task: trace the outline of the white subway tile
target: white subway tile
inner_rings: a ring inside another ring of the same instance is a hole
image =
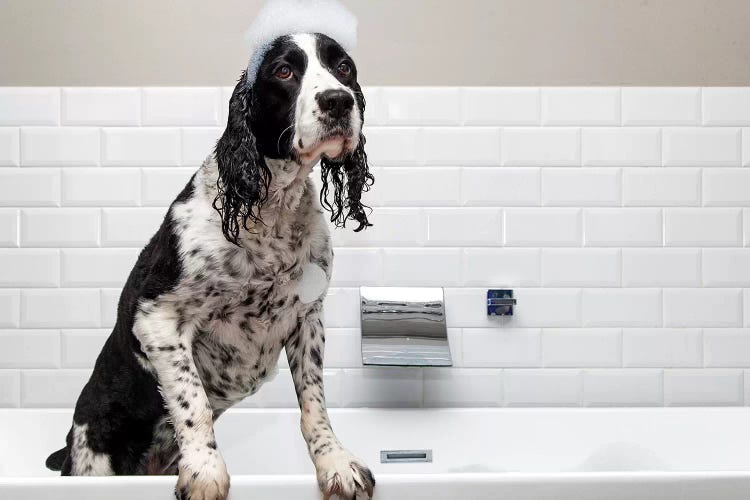
[[[445,288],[445,317],[448,327],[465,327],[496,328],[509,326],[526,327],[580,326],[581,322],[581,290],[554,288],[541,289],[521,288],[515,289],[515,296],[518,302],[510,319],[487,315],[487,288]]]
[[[377,87],[363,87],[362,90],[366,103],[364,118],[364,123],[371,125],[383,125],[385,121],[385,103],[382,96],[382,89]],[[226,123],[226,118],[219,123]]]
[[[652,328],[648,329],[623,329],[623,366],[628,367],[701,367],[703,363],[702,333],[700,329],[685,329]]]
[[[14,127],[0,127],[0,166],[20,166],[20,132],[18,128]]]
[[[581,326],[581,292],[577,289],[560,289],[552,288],[528,289],[519,288],[514,291],[514,296],[518,302],[514,309],[514,315],[503,319],[505,325],[513,327],[568,327]],[[486,317],[486,289],[485,292],[483,306],[483,311]]]
[[[740,209],[702,209],[698,208],[692,209],[667,209],[665,215],[665,245],[670,246],[742,246],[742,213]]]
[[[582,397],[582,378],[580,370],[551,369],[507,369],[503,373],[505,404],[509,406],[518,406],[522,407],[535,406],[580,406]]]
[[[124,285],[127,278],[137,259],[140,249],[67,249],[61,251],[62,287],[114,287]]]
[[[460,182],[461,202],[463,206],[538,206],[540,202],[540,174],[538,168],[522,168],[470,167],[461,169],[461,178]]]
[[[746,87],[707,87],[702,89],[703,117],[703,123],[706,125],[750,125],[750,88]]]
[[[219,113],[219,126],[225,127],[228,121],[228,117],[229,105],[235,86],[220,87],[221,96],[220,94]]]
[[[44,169],[0,169],[0,206],[54,206],[60,203],[60,169]]]
[[[707,206],[746,206],[750,205],[750,170],[743,168],[716,168],[716,169],[703,169],[703,204]]]
[[[424,371],[424,407],[480,407],[497,406],[501,404],[503,391],[502,374],[501,370],[481,369],[435,368]]]
[[[503,128],[501,136],[502,165],[509,166],[580,166],[580,130],[576,128]]]
[[[738,289],[665,289],[663,293],[664,309],[664,326],[671,327],[731,327],[742,326],[742,291]]]
[[[583,371],[583,397],[585,406],[661,406],[663,402],[663,383],[661,370],[637,369],[616,370],[612,369],[597,369]]]
[[[665,405],[670,406],[739,406],[743,404],[743,372],[739,370],[675,369],[664,371],[664,387]]]
[[[500,164],[500,133],[498,128],[486,127],[437,127],[422,129],[424,162],[429,165],[439,165],[458,166],[477,165],[488,166]]]
[[[386,87],[381,89],[381,99],[384,104],[386,124],[393,125],[458,125],[461,120],[461,113],[459,89],[455,87]]]
[[[166,209],[162,208],[107,208],[102,210],[102,227],[101,238],[102,246],[119,247],[143,247],[158,230],[166,214]]]
[[[0,289],[0,327],[9,328],[14,328],[19,326],[20,314],[20,290],[4,289]]]
[[[473,286],[493,286],[500,287],[523,286],[538,286],[540,282],[540,249],[490,248],[465,248],[463,252],[463,284]]]
[[[55,289],[43,290],[21,290],[21,326],[25,328],[53,328],[98,327],[100,322],[100,303],[98,290],[72,289]]]
[[[512,246],[579,246],[581,242],[581,209],[509,209],[504,212],[504,239],[505,245]]]
[[[702,266],[703,280],[703,286],[716,286],[720,287],[733,286],[750,286],[750,249],[717,249],[707,248],[703,250]]]
[[[66,206],[137,206],[140,201],[140,189],[141,179],[139,169],[119,168],[102,169],[98,168],[71,168],[62,170],[62,204]]]
[[[91,370],[75,370],[60,369],[56,370],[22,370],[21,375],[21,407],[58,408],[73,408],[83,388],[91,374]]]
[[[425,209],[427,220],[427,244],[438,246],[485,245],[496,245],[501,243],[502,235],[502,215],[499,209],[473,208],[463,208],[459,209],[445,208]]]
[[[214,149],[218,140],[223,133],[223,129],[216,127],[193,127],[181,129],[182,164],[188,166],[195,167],[199,167],[209,155],[213,154]]]
[[[541,92],[542,102],[542,124],[547,125],[620,125],[620,89],[608,87],[588,87],[584,88],[566,87],[559,88],[543,88]]]
[[[114,289],[100,289],[101,327],[110,328],[114,327],[117,318],[118,304],[122,290],[121,288]]]
[[[142,88],[143,110],[143,125],[218,125],[220,88],[174,88],[165,87],[161,88]]]
[[[142,171],[142,204],[146,206],[169,206],[190,180],[192,176],[195,172],[195,168],[144,168]]]
[[[0,91],[0,125],[58,125],[60,120],[60,89],[51,87],[2,87]]]
[[[421,209],[415,208],[378,208],[368,218],[373,226],[356,233],[349,227],[332,229],[332,237],[335,246],[418,246],[423,244],[426,239],[426,226]]]
[[[622,365],[622,338],[620,329],[544,329],[542,333],[542,354],[543,366],[548,367],[618,367]]]
[[[468,125],[540,125],[540,90],[536,88],[518,87],[514,88],[506,87],[502,88],[492,87],[468,87],[463,89],[464,122]]]
[[[541,367],[541,334],[539,329],[513,329],[501,328],[490,329],[470,328],[463,329],[462,336],[463,363],[465,367]]]
[[[343,369],[342,398],[342,407],[378,407],[382,406],[395,407],[418,407],[422,405],[423,397],[423,384],[422,371],[406,368],[396,368],[390,367],[386,368]]]
[[[699,286],[701,282],[701,254],[700,249],[675,249],[656,248],[652,249],[622,249],[622,285],[628,287],[682,287]]]
[[[745,166],[750,166],[750,128],[745,128],[742,132],[742,160],[743,158],[742,165]]]
[[[73,87],[62,89],[62,125],[139,125],[141,120],[141,108],[140,89],[136,88],[98,87]]]
[[[20,370],[0,370],[0,408],[14,408],[20,406]]]
[[[88,329],[82,329],[78,330],[65,330],[61,332],[62,363],[61,364],[63,368],[92,368],[110,333],[110,330]]]
[[[54,249],[0,249],[0,286],[9,287],[54,287],[59,285],[59,251]]]
[[[583,169],[577,168],[561,168],[557,169],[542,169],[542,203],[546,206],[620,206],[621,192],[620,169],[600,168]]]
[[[659,166],[661,162],[661,131],[657,128],[645,128],[641,129],[629,128],[585,128],[582,132],[582,161],[584,166]]]
[[[380,168],[375,175],[376,183],[373,189],[378,196],[379,204],[385,206],[450,206],[459,204],[460,182],[461,169],[445,167],[416,167],[412,168]]]
[[[688,87],[631,87],[622,89],[622,112],[624,125],[699,125],[701,120],[701,89]]]
[[[541,249],[542,285],[554,287],[575,286],[620,286],[620,249]]]
[[[100,156],[100,134],[98,128],[80,127],[23,127],[21,131],[21,165],[26,166],[95,166],[99,164]]]
[[[366,127],[363,133],[366,137],[366,149],[370,164],[376,166],[408,166],[420,164],[421,160],[420,150],[421,138],[418,128],[396,127]]]
[[[358,288],[329,288],[324,303],[324,323],[327,328],[331,327],[336,328],[351,328],[360,326],[360,297]]]
[[[662,246],[662,217],[661,210],[655,209],[647,209],[630,208],[626,209],[584,209],[585,246]]]
[[[590,327],[605,326],[641,327],[656,326],[662,326],[662,301],[661,290],[655,289],[622,289],[611,288],[607,289],[583,289],[583,324]]]
[[[704,345],[705,367],[750,367],[750,329],[719,328],[721,329],[704,329],[703,333]]]
[[[20,234],[21,246],[36,247],[98,246],[99,237],[99,224],[100,210],[92,208],[41,208],[37,209],[21,209],[21,230]]]
[[[60,332],[56,330],[0,330],[0,368],[55,368],[60,366]]]
[[[179,165],[181,153],[180,142],[180,131],[176,128],[103,128],[102,133],[102,164],[109,166],[172,166]]]
[[[0,209],[0,247],[14,247],[18,246],[18,221],[19,215],[18,210],[12,209]]]
[[[673,168],[669,169],[639,168],[625,168],[623,172],[623,204],[627,206],[698,206],[701,202],[701,169],[695,168]]]
[[[375,285],[383,284],[383,259],[381,249],[361,248],[338,248],[334,250],[333,271],[331,282],[332,286],[352,286]]]
[[[460,281],[460,262],[461,258],[459,249],[405,249],[385,248],[384,253],[384,281],[390,285],[398,286],[402,285],[415,286],[456,286]]]
[[[663,165],[668,166],[741,166],[741,140],[740,129],[734,128],[665,128],[662,133],[663,147]]]
[[[325,335],[324,366],[327,368],[350,368],[362,366],[361,343],[361,334],[359,328],[326,328]],[[283,352],[281,358],[285,358]]]

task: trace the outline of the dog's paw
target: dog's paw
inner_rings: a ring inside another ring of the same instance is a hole
[[[351,500],[356,499],[371,499],[375,484],[375,480],[369,468],[348,451],[340,449],[319,458],[316,464],[318,482],[325,500],[335,496],[341,499]]]
[[[175,490],[176,500],[226,500],[229,490],[230,478],[223,459],[215,453],[214,458],[198,467],[192,465],[184,466],[180,463],[178,481]]]

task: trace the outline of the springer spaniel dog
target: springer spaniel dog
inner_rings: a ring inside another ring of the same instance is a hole
[[[224,411],[255,392],[276,367],[280,351],[285,348],[301,411],[301,429],[325,497],[370,498],[376,481],[367,466],[343,447],[333,432],[327,415],[322,378],[324,338],[321,308],[331,274],[333,254],[329,232],[321,205],[331,212],[330,220],[338,226],[354,220],[357,232],[370,225],[360,196],[374,183],[368,168],[362,131],[365,103],[353,61],[340,44],[326,35],[305,33],[277,37],[267,48],[252,79],[244,72],[232,93],[226,130],[209,156],[173,202],[160,228],[142,251],[121,293],[116,324],[97,360],[94,369],[77,402],[66,446],[49,457],[46,466],[65,475],[179,474],[175,493],[178,499],[226,499],[231,481],[215,439],[213,423]],[[309,175],[320,160],[323,188],[318,194]]]

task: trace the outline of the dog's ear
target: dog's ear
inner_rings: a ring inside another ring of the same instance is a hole
[[[320,195],[321,204],[331,212],[331,221],[338,227],[345,227],[346,221],[352,219],[360,225],[354,229],[355,233],[372,225],[368,220],[366,212],[369,208],[361,202],[362,193],[368,191],[374,182],[374,178],[369,169],[365,147],[366,140],[364,135],[360,132],[358,147],[341,161],[334,162],[325,158],[321,159],[321,176],[323,185]],[[366,102],[360,87],[355,81],[353,88],[356,102],[364,125],[364,113]],[[328,200],[329,188],[329,183],[333,185],[332,202]]]
[[[258,152],[256,139],[251,130],[251,119],[253,110],[256,106],[252,87],[248,85],[244,71],[230,98],[227,126],[215,149],[219,175],[217,186],[217,196],[212,204],[222,217],[222,231],[228,240],[239,245],[239,234],[241,226],[249,230],[252,224],[260,222],[260,206],[266,200],[271,174],[262,154]]]

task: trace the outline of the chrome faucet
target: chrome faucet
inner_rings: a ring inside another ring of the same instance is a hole
[[[442,288],[389,287],[360,287],[361,331],[362,361],[364,365],[409,366],[452,366],[445,317],[444,295]]]

